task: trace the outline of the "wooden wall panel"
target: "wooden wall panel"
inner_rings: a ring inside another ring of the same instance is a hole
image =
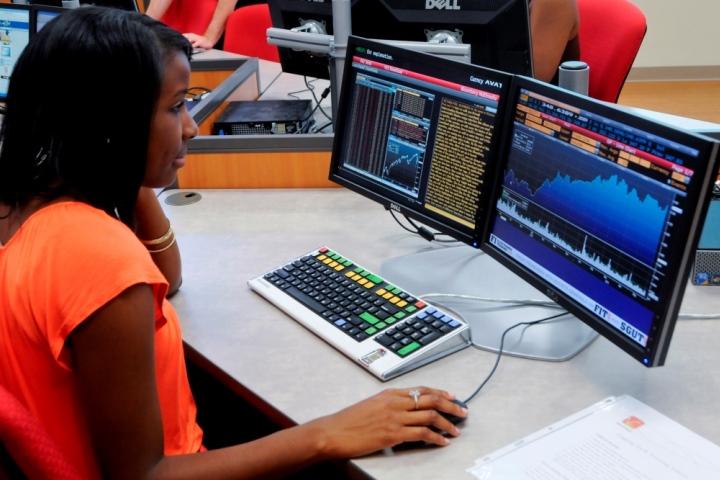
[[[178,180],[180,188],[315,188],[338,187],[328,179],[331,152],[281,152],[259,153],[227,153],[189,154],[186,166],[179,173]]]

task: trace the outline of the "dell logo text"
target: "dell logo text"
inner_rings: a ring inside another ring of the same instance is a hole
[[[426,0],[425,9],[428,10],[434,9],[443,10],[460,10],[460,6],[457,4],[458,0]]]

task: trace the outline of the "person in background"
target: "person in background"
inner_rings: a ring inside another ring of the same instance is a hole
[[[171,184],[185,161],[187,143],[199,130],[185,107],[191,45],[184,36],[147,16],[122,10],[88,7],[68,11],[52,20],[28,45],[17,62],[9,86],[7,109],[0,136],[0,384],[29,409],[84,479],[257,478],[289,473],[319,461],[360,456],[404,442],[420,441],[443,446],[460,433],[440,412],[463,417],[468,413],[453,402],[451,393],[426,387],[388,389],[336,413],[239,445],[205,452],[187,376],[179,320],[166,294],[179,285],[180,269],[176,238],[151,189]]]
[[[557,84],[557,71],[560,64],[568,60],[578,60],[580,56],[580,51],[578,39],[579,27],[579,19],[577,6],[575,0],[531,0],[529,6],[529,12],[534,74],[536,79]]]
[[[162,21],[172,28],[184,34],[195,49],[210,49],[217,45],[222,37],[228,16],[233,12],[236,6],[237,0],[152,0],[145,13],[154,19]]]

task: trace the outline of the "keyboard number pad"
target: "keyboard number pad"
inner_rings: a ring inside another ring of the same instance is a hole
[[[373,339],[399,356],[404,357],[423,347],[428,345],[459,327],[461,323],[455,319],[431,307],[430,307],[411,318],[396,325]]]

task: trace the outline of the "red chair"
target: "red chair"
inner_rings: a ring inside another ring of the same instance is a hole
[[[589,97],[615,103],[618,99],[623,86],[647,30],[646,18],[641,10],[628,0],[577,0],[580,22],[579,33],[580,59],[590,66]]]
[[[277,47],[267,43],[266,29],[272,26],[269,8],[268,4],[255,4],[241,7],[234,11],[228,18],[226,24],[224,50],[252,57],[278,62],[280,60]]]
[[[80,480],[80,476],[75,469],[66,459],[37,420],[17,399],[0,385],[0,478],[17,478],[21,473],[25,478],[36,479],[69,480]]]

